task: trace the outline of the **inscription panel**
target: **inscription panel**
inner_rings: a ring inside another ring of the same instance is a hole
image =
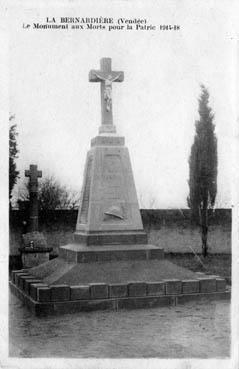
[[[123,177],[123,169],[120,155],[116,154],[106,154],[104,158],[103,176],[104,190],[104,194],[106,199],[124,200],[123,191],[123,186],[124,182]]]
[[[91,146],[123,146],[124,144],[124,137],[119,137],[101,136],[97,136],[91,140]]]
[[[127,217],[125,189],[125,182],[123,174],[123,167],[121,157],[119,154],[109,154],[104,155],[103,177],[104,189],[104,198],[106,202],[103,211],[103,217],[104,221],[113,223],[117,222],[124,222]]]

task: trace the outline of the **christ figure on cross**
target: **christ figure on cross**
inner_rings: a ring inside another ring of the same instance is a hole
[[[100,70],[91,70],[89,74],[89,82],[100,82],[101,86],[101,102],[102,122],[102,126],[110,132],[114,129],[113,125],[112,104],[112,82],[122,82],[124,79],[124,73],[120,71],[113,71],[111,68],[111,58],[102,58],[100,62],[101,68]]]
[[[114,77],[110,74],[105,77],[103,76],[101,76],[96,72],[93,73],[101,80],[105,81],[104,92],[104,99],[106,102],[106,110],[109,111],[111,110],[112,102],[112,82],[113,82],[119,78],[122,73],[123,72],[120,72]]]

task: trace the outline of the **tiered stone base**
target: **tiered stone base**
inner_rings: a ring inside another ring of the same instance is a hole
[[[98,297],[97,299],[94,297],[89,299],[83,298],[76,298],[71,294],[74,289],[72,286],[70,289],[69,299],[67,300],[62,299],[49,301],[50,297],[46,297],[49,293],[47,287],[33,286],[32,291],[37,288],[34,298],[24,291],[23,291],[12,282],[10,282],[10,287],[12,292],[37,316],[73,313],[84,311],[106,310],[107,309],[116,310],[125,308],[126,309],[149,308],[182,304],[192,300],[204,300],[206,301],[230,298],[230,291],[226,290],[221,292],[194,293],[173,295],[149,296],[143,296],[111,297],[105,298]],[[39,299],[43,299],[44,292],[46,301],[38,301]],[[94,289],[94,284],[92,287],[92,292]],[[59,289],[62,286],[58,286]]]
[[[147,242],[147,234],[143,231],[134,231],[136,232],[130,231],[131,232],[123,231],[118,232],[92,232],[94,233],[86,232],[75,232],[74,237],[75,242],[79,244],[84,244],[87,246],[108,246],[124,244],[124,245],[143,244],[145,245]]]
[[[135,260],[163,259],[164,255],[164,251],[163,248],[150,245],[142,245],[138,244],[127,246],[129,245],[121,245],[99,246],[88,246],[80,244],[71,244],[64,246],[60,247],[58,256],[69,262],[82,263],[87,263],[105,261]]]
[[[186,269],[177,266],[163,259],[163,250],[152,245],[136,245],[129,250],[122,246],[121,250],[115,246],[107,250],[107,247],[97,247],[97,254],[90,247],[73,245],[61,247],[60,257],[29,270],[13,271],[10,285],[12,292],[16,295],[37,315],[70,313],[75,312],[102,309],[141,308],[160,306],[173,305],[196,299],[221,299],[230,298],[230,292],[226,286],[226,281],[218,276],[206,275],[202,273],[194,273]]]

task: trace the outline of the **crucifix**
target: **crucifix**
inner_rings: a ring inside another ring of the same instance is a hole
[[[38,178],[43,176],[42,175],[42,171],[37,170],[37,165],[30,165],[30,169],[29,170],[25,170],[25,176],[30,178],[29,182],[30,202],[30,206],[29,213],[30,223],[29,227],[30,232],[38,231]]]
[[[111,58],[102,58],[100,61],[101,70],[91,70],[89,73],[89,82],[101,82],[101,113],[102,119],[101,124],[102,124],[101,128],[101,132],[116,132],[115,128],[113,125],[112,102],[112,82],[122,82],[124,79],[124,72],[120,71],[112,71],[111,66]]]

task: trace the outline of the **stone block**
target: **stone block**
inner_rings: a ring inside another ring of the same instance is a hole
[[[181,294],[182,292],[182,282],[180,280],[176,279],[167,279],[169,280],[164,280],[165,284],[165,291],[166,295],[174,295]]]
[[[74,240],[76,243],[80,243],[84,244],[88,246],[94,246],[98,245],[99,246],[117,244],[128,244],[126,245],[135,244],[147,244],[147,235],[145,232],[141,231],[128,233],[120,232],[104,232],[91,234],[89,233],[83,233],[78,231],[74,233]]]
[[[98,146],[124,146],[125,141],[124,137],[118,136],[95,136],[91,141],[91,147]]]
[[[90,250],[77,252],[77,262],[80,263],[86,263],[104,261],[128,260],[142,260],[146,259],[147,253],[148,250],[138,249],[130,249],[130,245],[127,250],[125,249],[111,250],[113,249],[103,250],[97,250],[97,247],[100,249],[100,246],[92,246],[90,247],[95,249],[91,251],[88,251]],[[66,260],[70,261],[69,259]]]
[[[129,297],[137,297],[146,296],[147,292],[147,284],[144,282],[132,282],[128,284],[128,293]]]
[[[90,284],[90,293],[91,299],[103,299],[108,298],[108,285],[104,283],[93,283],[95,284]]]
[[[216,280],[215,278],[205,277],[200,277],[199,280],[200,288],[200,292],[203,293],[207,293],[216,292]]]
[[[156,248],[151,250],[150,253],[150,259],[157,259],[159,260],[164,258],[164,249],[162,247],[158,247]]]
[[[204,277],[207,275],[205,273],[201,272],[196,272],[194,273],[198,276],[196,277]]]
[[[22,270],[13,270],[11,273],[11,279],[14,284],[16,283],[15,280],[15,276],[20,273],[24,273],[23,272]]]
[[[188,294],[199,293],[199,281],[197,280],[193,280],[193,279],[191,280],[182,280],[182,293],[184,294]]]
[[[163,282],[148,282],[147,285],[147,295],[152,296],[158,296],[165,295],[165,283]]]
[[[47,287],[47,285],[43,283],[32,283],[34,284],[30,284],[30,295],[32,299],[36,301],[37,299],[37,288],[42,287]]]
[[[20,278],[23,276],[28,276],[29,274],[25,272],[23,272],[15,274],[15,282],[16,286],[20,287],[19,286],[20,282]]]
[[[24,285],[24,291],[28,294],[30,294],[30,285],[36,283],[41,283],[43,282],[39,279],[37,278],[34,278],[30,279],[26,279]]]
[[[37,301],[42,302],[50,301],[51,299],[51,289],[48,287],[38,287],[37,290]]]
[[[32,275],[26,275],[28,276],[22,275],[19,277],[19,289],[20,287],[23,291],[25,288],[25,282],[26,280],[30,280],[34,278],[33,277]]]
[[[221,277],[217,278],[216,279],[216,291],[218,292],[222,292],[226,290],[226,280],[223,278],[219,278]]]
[[[16,279],[18,287],[21,289],[23,289],[23,279],[21,278],[26,277],[28,276],[24,275],[17,275]]]
[[[30,252],[22,252],[22,261],[23,265],[29,268],[31,268],[37,266],[46,262],[49,261],[49,252],[34,252],[36,253]]]
[[[51,300],[54,301],[63,301],[70,300],[70,287],[66,285],[62,284],[63,285],[58,285],[50,286],[51,290]]]
[[[76,263],[77,261],[77,253],[71,250],[67,250],[66,255],[67,253],[67,257],[66,258],[68,262]]]
[[[90,299],[90,289],[88,285],[80,285],[78,286],[71,286],[70,289],[70,299],[73,300],[86,300]]]
[[[128,291],[127,284],[110,284],[109,287],[109,297],[112,298],[127,297],[128,293]]]
[[[59,256],[58,257],[60,258],[67,259],[67,250],[64,246],[60,246],[62,247],[59,247]]]

